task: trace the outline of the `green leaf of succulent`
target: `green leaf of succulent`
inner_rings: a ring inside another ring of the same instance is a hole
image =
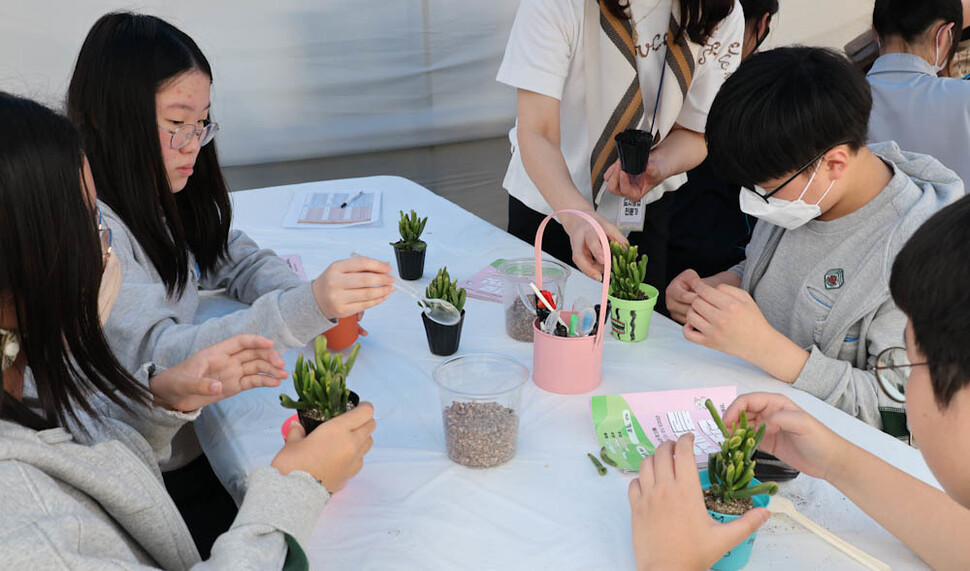
[[[302,410],[308,408],[309,405],[305,402],[294,401],[288,396],[284,394],[279,395],[280,403],[284,408]]]
[[[761,442],[765,434],[766,428],[766,424],[762,423],[757,432],[755,438],[755,446],[757,447]]]
[[[360,343],[356,343],[352,349],[350,354],[344,366],[345,372],[347,375],[353,367],[361,348]]]
[[[721,432],[724,438],[726,439],[730,438],[730,434],[728,432],[718,411],[713,402],[709,398],[705,402],[705,406],[711,414],[713,419]]]
[[[447,271],[447,267],[442,267],[427,288],[425,292],[428,299],[441,299],[447,301],[456,307],[459,312],[463,309],[467,298],[467,293],[465,289],[458,287],[458,280],[452,280]]]

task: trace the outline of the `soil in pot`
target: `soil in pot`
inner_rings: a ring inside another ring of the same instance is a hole
[[[511,306],[507,307],[505,311],[505,316],[506,330],[508,335],[515,340],[525,342],[533,342],[533,322],[537,315],[525,305],[520,297],[516,297]],[[530,303],[535,304],[535,295],[528,295]]]
[[[710,489],[704,490],[704,498],[707,509],[721,514],[739,516],[743,514],[754,507],[751,498],[735,498],[726,504],[716,497]]]
[[[419,279],[423,276],[425,261],[425,257],[427,249],[426,246],[418,250],[405,250],[394,247],[400,279],[411,281]]]
[[[432,354],[440,356],[449,356],[457,352],[459,347],[465,314],[464,308],[461,312],[461,318],[458,324],[454,325],[442,325],[431,320],[426,313],[421,313],[430,350]]]
[[[323,414],[318,408],[309,408],[297,411],[300,422],[307,434],[329,419],[325,419]],[[359,405],[360,399],[356,392],[350,391],[348,399],[347,412]]]
[[[453,401],[451,405],[444,408],[443,412],[447,451],[450,458],[460,464],[471,467],[488,468],[502,464],[510,460],[515,454],[519,423],[519,417],[515,410],[494,402],[463,402]]]

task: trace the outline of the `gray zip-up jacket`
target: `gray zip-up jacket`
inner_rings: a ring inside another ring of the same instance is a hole
[[[99,201],[103,216],[113,235],[112,250],[121,263],[123,284],[105,327],[105,333],[112,349],[121,364],[131,371],[147,361],[165,367],[174,366],[198,351],[235,335],[245,333],[257,334],[273,339],[279,352],[300,347],[335,324],[322,314],[313,295],[311,284],[299,278],[284,261],[269,250],[262,249],[244,233],[238,230],[230,231],[227,259],[202,280],[193,255],[189,254],[190,278],[181,298],[169,297],[161,278],[146,254],[125,224],[109,206]],[[230,314],[194,324],[200,290],[225,289],[228,296],[252,306]]]
[[[871,151],[894,165],[896,173],[878,201],[892,192],[893,198],[861,223],[857,229],[822,259],[803,260],[804,273],[791,278],[802,283],[795,299],[779,299],[788,315],[809,316],[814,319],[814,344],[809,347],[810,356],[793,386],[806,391],[866,422],[898,436],[906,432],[902,406],[888,399],[878,386],[874,374],[867,370],[882,349],[902,345],[906,316],[893,303],[889,289],[889,278],[895,257],[915,230],[936,212],[964,195],[963,182],[933,157],[900,151],[894,142],[869,145]],[[746,260],[731,270],[742,277],[742,288],[753,295],[765,274],[786,231],[775,225],[759,222],[746,251]],[[846,277],[834,299],[818,299],[827,291],[822,280],[826,268],[840,268],[839,281],[843,269]],[[843,267],[845,259],[859,260],[858,265]],[[808,240],[811,233],[799,233]]]
[[[232,527],[215,541],[208,561],[202,562],[184,521],[164,488],[157,462],[169,453],[172,436],[184,423],[195,418],[199,412],[185,414],[139,407],[129,415],[115,405],[99,402],[103,423],[84,422],[92,434],[77,438],[64,428],[36,431],[0,419],[0,568],[27,570],[66,569],[133,569],[161,567],[167,569],[279,569],[286,563],[306,562],[303,549],[330,494],[306,472],[293,472],[285,477],[272,467],[257,468],[249,476],[247,492]],[[148,382],[144,366],[136,376]]]

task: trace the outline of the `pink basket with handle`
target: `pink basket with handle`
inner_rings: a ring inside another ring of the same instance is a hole
[[[577,394],[589,392],[599,386],[601,379],[604,334],[608,315],[606,309],[611,267],[611,256],[607,237],[597,222],[586,213],[575,210],[562,210],[547,216],[539,226],[535,241],[535,264],[536,286],[543,289],[541,254],[542,237],[548,222],[555,216],[561,214],[571,214],[579,216],[594,228],[601,242],[605,267],[596,335],[581,337],[558,337],[541,330],[538,318],[533,322],[534,340],[533,379],[537,386],[551,392],[563,394]]]

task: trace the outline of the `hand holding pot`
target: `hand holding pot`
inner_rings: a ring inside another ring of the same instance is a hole
[[[272,341],[258,335],[238,335],[193,354],[185,361],[154,376],[149,381],[149,389],[153,395],[156,405],[174,410],[185,411],[195,410],[251,388],[279,386],[281,379],[286,378],[287,372],[283,369],[284,363],[278,352],[274,350]]]
[[[394,281],[390,264],[369,258],[356,256],[351,258],[334,262],[312,282],[314,296],[321,311],[328,319],[337,319],[353,315],[384,302],[393,290],[392,285]]]
[[[587,276],[598,281],[602,281],[605,261],[601,259],[603,255],[601,243],[594,229],[586,222],[577,216],[563,215],[561,222],[570,239],[573,263]],[[597,213],[590,211],[586,213],[594,218],[601,227],[609,240],[625,245],[629,243],[625,235],[612,223]]]
[[[772,393],[750,393],[739,397],[731,404],[724,416],[724,423],[729,426],[739,419],[741,411],[746,411],[750,424],[766,423],[765,437],[759,447],[763,451],[776,456],[796,469],[812,477],[828,479],[832,469],[848,465],[844,460],[849,443],[832,431],[785,396]]]
[[[631,505],[633,542],[637,569],[707,569],[716,562],[727,552],[744,540],[769,518],[767,510],[760,508],[750,510],[737,520],[724,524],[713,521],[706,508],[693,452],[693,434],[688,433],[675,442],[669,440],[658,447],[655,454],[644,459],[640,468],[639,477],[631,482],[629,489],[629,500]]]
[[[652,154],[648,159],[645,170],[637,175],[632,175],[623,171],[618,160],[611,165],[603,175],[609,192],[635,201],[642,199],[648,192],[657,186],[667,178],[658,160]]]
[[[299,421],[293,421],[284,447],[270,464],[284,475],[296,470],[305,471],[321,482],[330,493],[337,491],[362,468],[363,457],[373,445],[372,434],[376,427],[373,406],[367,402],[361,402],[357,407],[325,422],[307,435]]]

